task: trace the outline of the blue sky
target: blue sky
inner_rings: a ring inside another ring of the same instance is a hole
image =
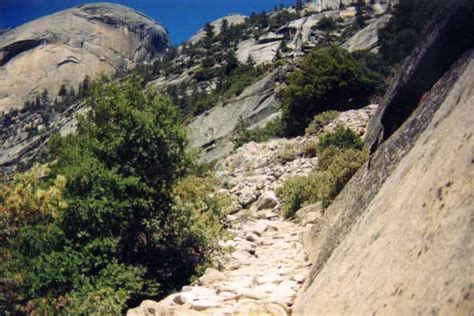
[[[134,8],[140,11],[162,23],[169,31],[173,44],[178,44],[187,39],[199,29],[204,23],[209,22],[229,13],[238,13],[249,14],[252,12],[260,12],[264,10],[270,10],[276,5],[283,3],[287,5],[294,4],[295,0],[110,0],[107,2],[113,2]],[[99,1],[79,0],[0,0],[0,29],[18,26],[24,23],[42,16],[74,6],[84,3],[97,2]]]

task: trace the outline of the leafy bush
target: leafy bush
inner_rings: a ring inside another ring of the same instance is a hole
[[[305,129],[316,114],[329,110],[336,110],[341,111],[366,105],[370,96],[380,91],[383,87],[383,75],[369,68],[359,56],[348,52],[336,46],[331,46],[314,50],[304,57],[299,67],[292,72],[287,79],[288,86],[282,91],[283,101],[283,120],[285,136],[293,136],[303,134]]]
[[[210,67],[205,67],[200,69],[195,73],[194,78],[198,81],[196,82],[201,82],[209,80],[214,78],[218,76],[219,72],[220,71],[216,68]]]
[[[229,50],[225,55],[216,53],[211,57],[209,56],[202,61],[203,67],[198,70],[194,75],[195,82],[187,82],[168,86],[166,90],[173,102],[182,110],[183,114],[189,117],[193,117],[202,113],[212,108],[221,100],[226,100],[237,96],[241,94],[245,88],[249,86],[261,77],[268,69],[263,66],[256,67],[252,64],[242,64],[237,60],[234,50]],[[202,82],[217,83],[215,91],[207,92],[202,86]],[[220,67],[211,66],[214,62],[224,65]]]
[[[332,31],[336,29],[337,27],[337,23],[334,18],[330,17],[323,17],[317,24],[315,27],[320,30],[327,31]]]
[[[214,249],[217,241],[223,232],[223,222],[225,218],[226,211],[230,206],[230,196],[217,190],[219,182],[212,173],[207,173],[202,175],[191,174],[177,182],[173,189],[173,195],[175,199],[175,204],[185,210],[182,215],[190,217],[192,225],[190,230],[194,231],[193,236],[198,236],[202,239],[200,243],[210,249]]]
[[[295,160],[299,154],[299,153],[298,149],[294,146],[290,145],[287,145],[277,153],[276,157],[277,161],[283,164]]]
[[[323,207],[327,207],[335,198],[354,174],[365,162],[368,158],[368,152],[361,147],[362,142],[355,134],[349,133],[350,130],[341,128],[335,132],[324,135],[323,145],[318,146],[318,152],[319,162],[317,167],[312,171],[308,177],[302,177],[300,176],[287,179],[277,191],[277,193],[282,202],[282,213],[285,218],[292,217],[299,208],[312,203],[321,202]]]
[[[344,149],[336,151],[332,158],[332,162],[328,165],[326,169],[321,169],[321,172],[315,174],[312,180],[313,186],[317,187],[318,191],[317,195],[319,200],[322,202],[322,206],[325,207],[329,206],[330,204],[340,192],[355,173],[365,162],[368,158],[368,151],[364,150],[350,149]]]
[[[57,176],[51,186],[44,188],[42,186],[41,177],[47,176],[51,170],[45,165],[36,165],[26,173],[17,175],[12,182],[3,186],[0,192],[0,241],[5,241],[8,237],[15,236],[17,231],[21,226],[34,224],[46,220],[52,220],[59,217],[62,211],[67,208],[67,204],[63,198],[63,190],[66,184],[66,179],[62,176]]]
[[[314,117],[312,121],[308,126],[305,131],[306,136],[307,135],[315,135],[319,133],[323,128],[338,117],[340,113],[337,111],[325,111],[315,116]]]
[[[268,122],[266,124],[263,128],[248,129],[248,123],[241,118],[239,120],[235,130],[236,135],[233,139],[234,147],[235,149],[249,142],[263,142],[267,141],[272,138],[281,137],[282,135],[282,130],[281,121],[279,118]]]
[[[306,199],[306,192],[307,178],[302,176],[297,176],[288,179],[284,181],[281,187],[277,189],[277,194],[282,202],[282,216],[286,219],[292,217],[297,210],[301,208]]]
[[[318,153],[321,154],[329,147],[334,147],[338,149],[343,149],[352,148],[361,150],[363,147],[363,143],[359,136],[351,129],[338,126],[334,132],[328,132],[320,136],[317,148]]]
[[[270,29],[275,30],[285,25],[289,22],[297,19],[301,16],[292,12],[285,10],[278,11],[278,12],[272,16],[270,16],[270,20],[269,23]]]
[[[261,76],[265,71],[265,69],[261,67],[255,67],[250,64],[243,65],[238,63],[235,69],[233,69],[227,77],[223,80],[219,93],[221,93],[224,99],[227,99],[241,94],[245,88],[249,86],[261,77]]]
[[[40,178],[48,176],[51,170],[46,166],[35,165],[31,170],[24,174],[18,175],[11,181],[0,186],[0,310],[13,313],[27,313],[26,304],[29,300],[29,293],[41,288],[41,280],[56,280],[54,285],[59,288],[64,283],[61,279],[61,274],[54,271],[42,271],[42,275],[36,275],[35,271],[41,263],[48,259],[43,253],[52,251],[62,244],[63,236],[54,223],[61,215],[67,205],[62,194],[66,183],[64,177],[58,176],[52,180],[50,185],[43,183]]]
[[[315,157],[317,153],[317,145],[315,141],[311,141],[304,143],[301,148],[301,152],[303,156],[308,157]]]
[[[137,77],[121,84],[94,83],[90,112],[79,120],[77,134],[55,138],[50,145],[50,155],[57,160],[49,177],[47,173],[35,170],[0,188],[0,222],[2,230],[0,241],[0,309],[11,313],[48,314],[120,314],[127,306],[136,305],[143,299],[165,294],[187,283],[214,248],[215,240],[221,231],[222,210],[225,201],[215,190],[210,177],[190,173],[194,168],[185,150],[187,144],[185,134],[180,124],[181,117],[176,108],[168,99],[153,92],[144,92],[142,83]]]

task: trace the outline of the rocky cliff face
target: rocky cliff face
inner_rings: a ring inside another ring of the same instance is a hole
[[[232,151],[232,139],[236,125],[240,118],[249,123],[250,128],[261,127],[267,122],[279,116],[281,105],[278,95],[286,73],[294,68],[300,58],[309,50],[324,41],[328,34],[317,29],[318,22],[324,17],[340,18],[340,12],[335,11],[318,13],[295,19],[276,30],[267,29],[259,39],[251,38],[240,42],[237,47],[236,55],[240,62],[245,63],[250,56],[257,64],[265,64],[274,63],[277,53],[291,61],[286,65],[277,69],[246,89],[238,96],[197,116],[188,126],[189,135],[191,146],[204,149],[202,157],[203,161],[210,161],[224,157]],[[351,51],[367,50],[378,51],[378,30],[384,27],[391,17],[388,13],[380,16],[374,15],[367,21],[368,25],[348,38],[344,38],[341,33],[335,32],[330,35],[340,38],[341,45]],[[343,20],[341,27],[342,31],[354,22],[349,18]],[[282,48],[282,42],[290,49],[285,52]]]
[[[112,75],[122,70],[126,70],[135,64],[151,62],[161,56],[168,47],[168,35],[166,29],[155,21],[136,11],[119,5],[104,3],[81,5],[80,6],[45,17],[23,25],[0,35],[0,112],[22,107],[25,101],[30,101],[47,89],[51,98],[55,99],[62,84],[76,89],[86,75],[93,77],[101,73]]]
[[[454,29],[472,29],[472,9],[451,4],[431,32],[408,59],[369,127],[367,141],[374,151],[368,163],[358,171],[334,202],[303,237],[313,264],[308,280],[298,296],[293,311],[295,315],[334,314],[470,314],[474,313],[472,277],[474,272],[473,211],[474,195],[472,190],[473,174],[473,126],[472,105],[474,101],[474,54],[472,42],[460,40],[452,33]]]
[[[294,315],[335,314],[451,314],[468,315],[474,312],[472,278],[474,272],[473,209],[474,196],[472,191],[473,169],[473,145],[474,121],[471,114],[474,97],[474,55],[472,50],[442,78],[406,123],[378,149],[369,163],[359,171],[314,228],[306,243],[315,259],[308,281],[294,306]]]

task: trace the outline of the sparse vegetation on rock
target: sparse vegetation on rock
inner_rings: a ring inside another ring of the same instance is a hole
[[[285,218],[289,218],[293,216],[297,210],[304,206],[312,203],[321,202],[323,207],[327,207],[342,189],[352,176],[368,158],[368,152],[363,149],[361,139],[351,129],[339,127],[333,132],[328,132],[321,135],[316,146],[319,160],[316,168],[306,177],[296,177],[286,180],[277,192],[282,201],[282,214]]]
[[[248,129],[249,124],[240,117],[239,121],[236,127],[235,132],[236,134],[233,140],[234,148],[237,148],[247,143],[252,141],[257,142],[264,142],[269,140],[269,139],[282,136],[282,128],[281,119],[277,118],[271,121],[267,122],[263,128]]]
[[[305,135],[315,135],[322,131],[323,128],[332,121],[339,116],[339,112],[337,111],[326,111],[314,116],[314,117],[312,121],[308,126],[305,131]]]

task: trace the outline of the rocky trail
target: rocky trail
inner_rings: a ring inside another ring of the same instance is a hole
[[[180,293],[172,294],[160,302],[146,300],[139,307],[129,310],[128,315],[289,315],[296,296],[305,280],[311,265],[303,244],[303,235],[320,213],[317,211],[301,212],[292,220],[283,220],[280,215],[280,202],[275,192],[284,180],[292,176],[309,174],[318,161],[317,157],[307,157],[300,151],[309,144],[315,144],[316,137],[300,137],[291,139],[276,139],[263,143],[248,143],[216,165],[216,174],[221,180],[224,191],[234,197],[233,211],[228,216],[230,237],[219,242],[222,252],[215,256],[216,268],[208,268],[195,284],[183,287]],[[331,129],[338,125],[348,126],[363,134],[371,113],[377,108],[372,105],[365,108],[342,113],[336,121],[328,125],[326,129]],[[282,152],[292,152],[295,156],[289,161],[281,161]]]

